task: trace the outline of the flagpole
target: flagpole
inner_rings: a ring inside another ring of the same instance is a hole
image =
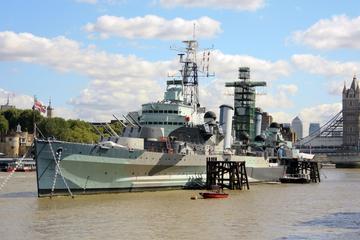
[[[33,134],[35,140],[36,138],[37,133],[36,135],[36,130],[35,115],[35,107],[36,99],[36,95],[34,95],[34,99],[33,110]]]

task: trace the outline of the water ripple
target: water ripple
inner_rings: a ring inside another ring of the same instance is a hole
[[[330,228],[334,228],[353,229],[359,229],[360,227],[360,212],[338,212],[309,221],[303,222],[299,225],[310,226],[322,226]]]

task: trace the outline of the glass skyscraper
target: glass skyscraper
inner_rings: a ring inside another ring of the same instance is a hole
[[[291,127],[296,134],[296,138],[299,139],[303,138],[303,124],[301,120],[297,115],[292,121],[291,126]]]

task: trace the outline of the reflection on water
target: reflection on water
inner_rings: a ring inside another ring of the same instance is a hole
[[[41,198],[36,197],[35,173],[16,173],[0,194],[0,239],[142,239],[327,239],[360,239],[360,206],[358,202],[360,195],[360,169],[327,169],[322,173],[326,176],[320,184],[298,185],[265,184],[257,185],[252,185],[250,191],[228,191],[230,195],[229,199],[216,200],[206,199],[190,200],[191,196],[196,195],[200,191],[174,191],[130,193],[77,196],[73,199],[69,197]],[[1,172],[0,181],[7,175]]]
[[[32,198],[37,197],[37,196],[36,192],[30,191],[32,192],[13,192],[0,194],[0,198]]]

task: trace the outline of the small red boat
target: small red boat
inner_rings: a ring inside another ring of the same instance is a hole
[[[230,195],[226,193],[214,192],[200,192],[202,193],[198,193],[205,199],[210,198],[226,198]]]

